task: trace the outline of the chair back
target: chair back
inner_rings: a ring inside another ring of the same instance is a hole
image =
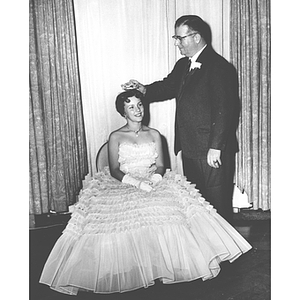
[[[96,159],[96,168],[97,172],[98,172],[104,169],[104,167],[109,165],[108,160],[108,142],[105,142],[100,148],[97,154]]]

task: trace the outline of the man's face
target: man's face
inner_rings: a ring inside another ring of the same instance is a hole
[[[176,39],[175,40],[175,44],[179,49],[181,54],[188,57],[191,57],[199,50],[198,47],[199,44],[196,43],[195,34],[191,34],[194,32],[188,29],[190,28],[186,25],[182,25],[180,26],[175,28],[175,36],[180,37]]]

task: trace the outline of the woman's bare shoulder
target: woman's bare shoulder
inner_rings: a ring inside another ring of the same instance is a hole
[[[123,136],[126,131],[124,130],[124,126],[121,127],[111,132],[109,136],[109,140],[113,140],[118,139]]]
[[[153,136],[157,137],[161,135],[159,131],[157,129],[149,127],[146,128],[149,130],[149,134],[150,132]]]

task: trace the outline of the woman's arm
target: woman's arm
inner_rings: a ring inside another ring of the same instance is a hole
[[[156,169],[155,173],[159,174],[162,176],[163,176],[165,172],[164,159],[162,144],[162,140],[159,131],[152,129],[153,133],[152,132],[153,136],[156,146],[156,150],[158,154],[158,156],[156,160],[156,165],[157,169]]]
[[[118,132],[114,132],[110,134],[108,144],[108,155],[109,165],[111,176],[119,180],[121,182],[125,174],[120,170],[120,165],[118,161],[118,159],[119,153],[118,155],[119,147],[119,134]]]

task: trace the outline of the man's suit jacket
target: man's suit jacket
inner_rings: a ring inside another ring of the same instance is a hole
[[[176,98],[175,139],[175,155],[181,150],[186,157],[193,158],[198,158],[206,154],[210,148],[217,149],[224,151],[237,151],[238,147],[236,137],[236,130],[238,122],[239,112],[239,105],[237,79],[235,68],[222,57],[213,50],[212,47],[207,45],[205,49],[201,52],[196,61],[201,63],[201,69],[194,69],[187,74],[189,58],[185,57],[178,60],[170,74],[162,80],[158,81],[146,86],[146,99],[150,102],[160,101],[168,99]]]

